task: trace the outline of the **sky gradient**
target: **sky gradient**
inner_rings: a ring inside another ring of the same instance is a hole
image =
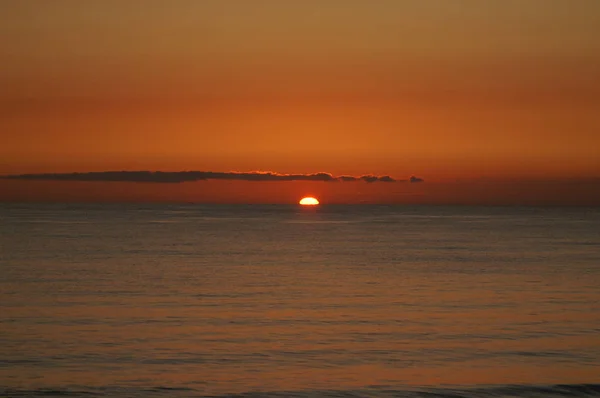
[[[0,174],[59,173],[119,170],[201,170],[222,172],[267,170],[301,174],[325,172],[337,175],[388,175],[400,179],[416,175],[427,180],[421,187],[380,186],[362,195],[363,184],[335,188],[303,182],[277,183],[283,203],[310,186],[338,202],[402,202],[407,196],[424,201],[522,203],[555,201],[561,203],[600,204],[600,39],[600,3],[596,0],[413,0],[339,1],[217,0],[191,1],[42,0],[0,1],[0,133]],[[76,184],[0,180],[0,200],[78,198]],[[273,201],[272,183],[211,182],[211,200],[228,202],[250,198],[255,202]],[[138,184],[125,190],[120,183],[106,186],[115,201],[123,191],[134,192],[136,200],[157,198]],[[168,200],[203,201],[197,192],[199,183],[178,196],[171,193]],[[451,184],[479,185],[475,193],[455,197]],[[495,197],[489,199],[487,184],[494,184]],[[58,193],[48,186],[62,187]]]

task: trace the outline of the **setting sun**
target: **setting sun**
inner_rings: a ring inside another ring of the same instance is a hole
[[[314,206],[319,204],[319,202],[316,198],[312,197],[303,197],[299,202],[300,205],[309,206]]]

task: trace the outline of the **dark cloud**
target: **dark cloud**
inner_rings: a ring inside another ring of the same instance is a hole
[[[360,179],[369,183],[378,182],[397,182],[399,181],[387,175],[385,176],[365,175],[364,175],[360,177]]]
[[[375,182],[396,182],[399,181],[389,176],[364,175],[359,177],[345,175],[336,177],[329,173],[299,174],[284,174],[272,172],[228,172],[194,171],[165,172],[157,171],[104,171],[102,172],[63,173],[25,174],[0,176],[0,178],[26,180],[80,181],[131,182],[164,183],[177,183],[206,180],[232,180],[255,181],[316,181],[331,182],[335,181],[350,182],[363,180],[370,183]],[[423,180],[414,176],[410,178],[410,182],[422,182]]]
[[[364,175],[360,177],[360,179],[369,183],[375,182],[378,181],[379,177],[371,175]]]

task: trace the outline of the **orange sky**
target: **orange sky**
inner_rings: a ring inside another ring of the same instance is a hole
[[[597,0],[496,0],[484,1],[407,0],[282,2],[277,0],[135,1],[32,0],[25,2],[0,2],[0,135],[0,174],[118,170],[272,170],[284,173],[378,174],[404,178],[415,174],[439,188],[400,185],[315,186],[335,201],[402,202],[409,196],[427,201],[487,201],[483,180],[511,182],[493,185],[497,202],[543,202],[552,191],[565,202],[596,200],[600,163],[600,5]],[[168,200],[263,201],[289,201],[307,187],[295,182],[272,185],[221,181],[209,184],[215,197],[195,192],[207,182],[169,188]],[[78,184],[0,181],[0,199],[51,198],[78,198]],[[112,192],[111,198],[157,199],[164,189],[99,183]],[[458,179],[468,181],[474,193],[459,200],[453,193],[459,188],[440,188]],[[545,188],[531,188],[530,180],[544,180]]]

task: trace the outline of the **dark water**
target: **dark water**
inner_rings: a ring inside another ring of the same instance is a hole
[[[284,397],[485,397],[600,396],[600,208],[583,208],[322,206],[313,210],[295,206],[59,205],[2,204],[0,210],[0,396],[181,397],[197,396]]]

